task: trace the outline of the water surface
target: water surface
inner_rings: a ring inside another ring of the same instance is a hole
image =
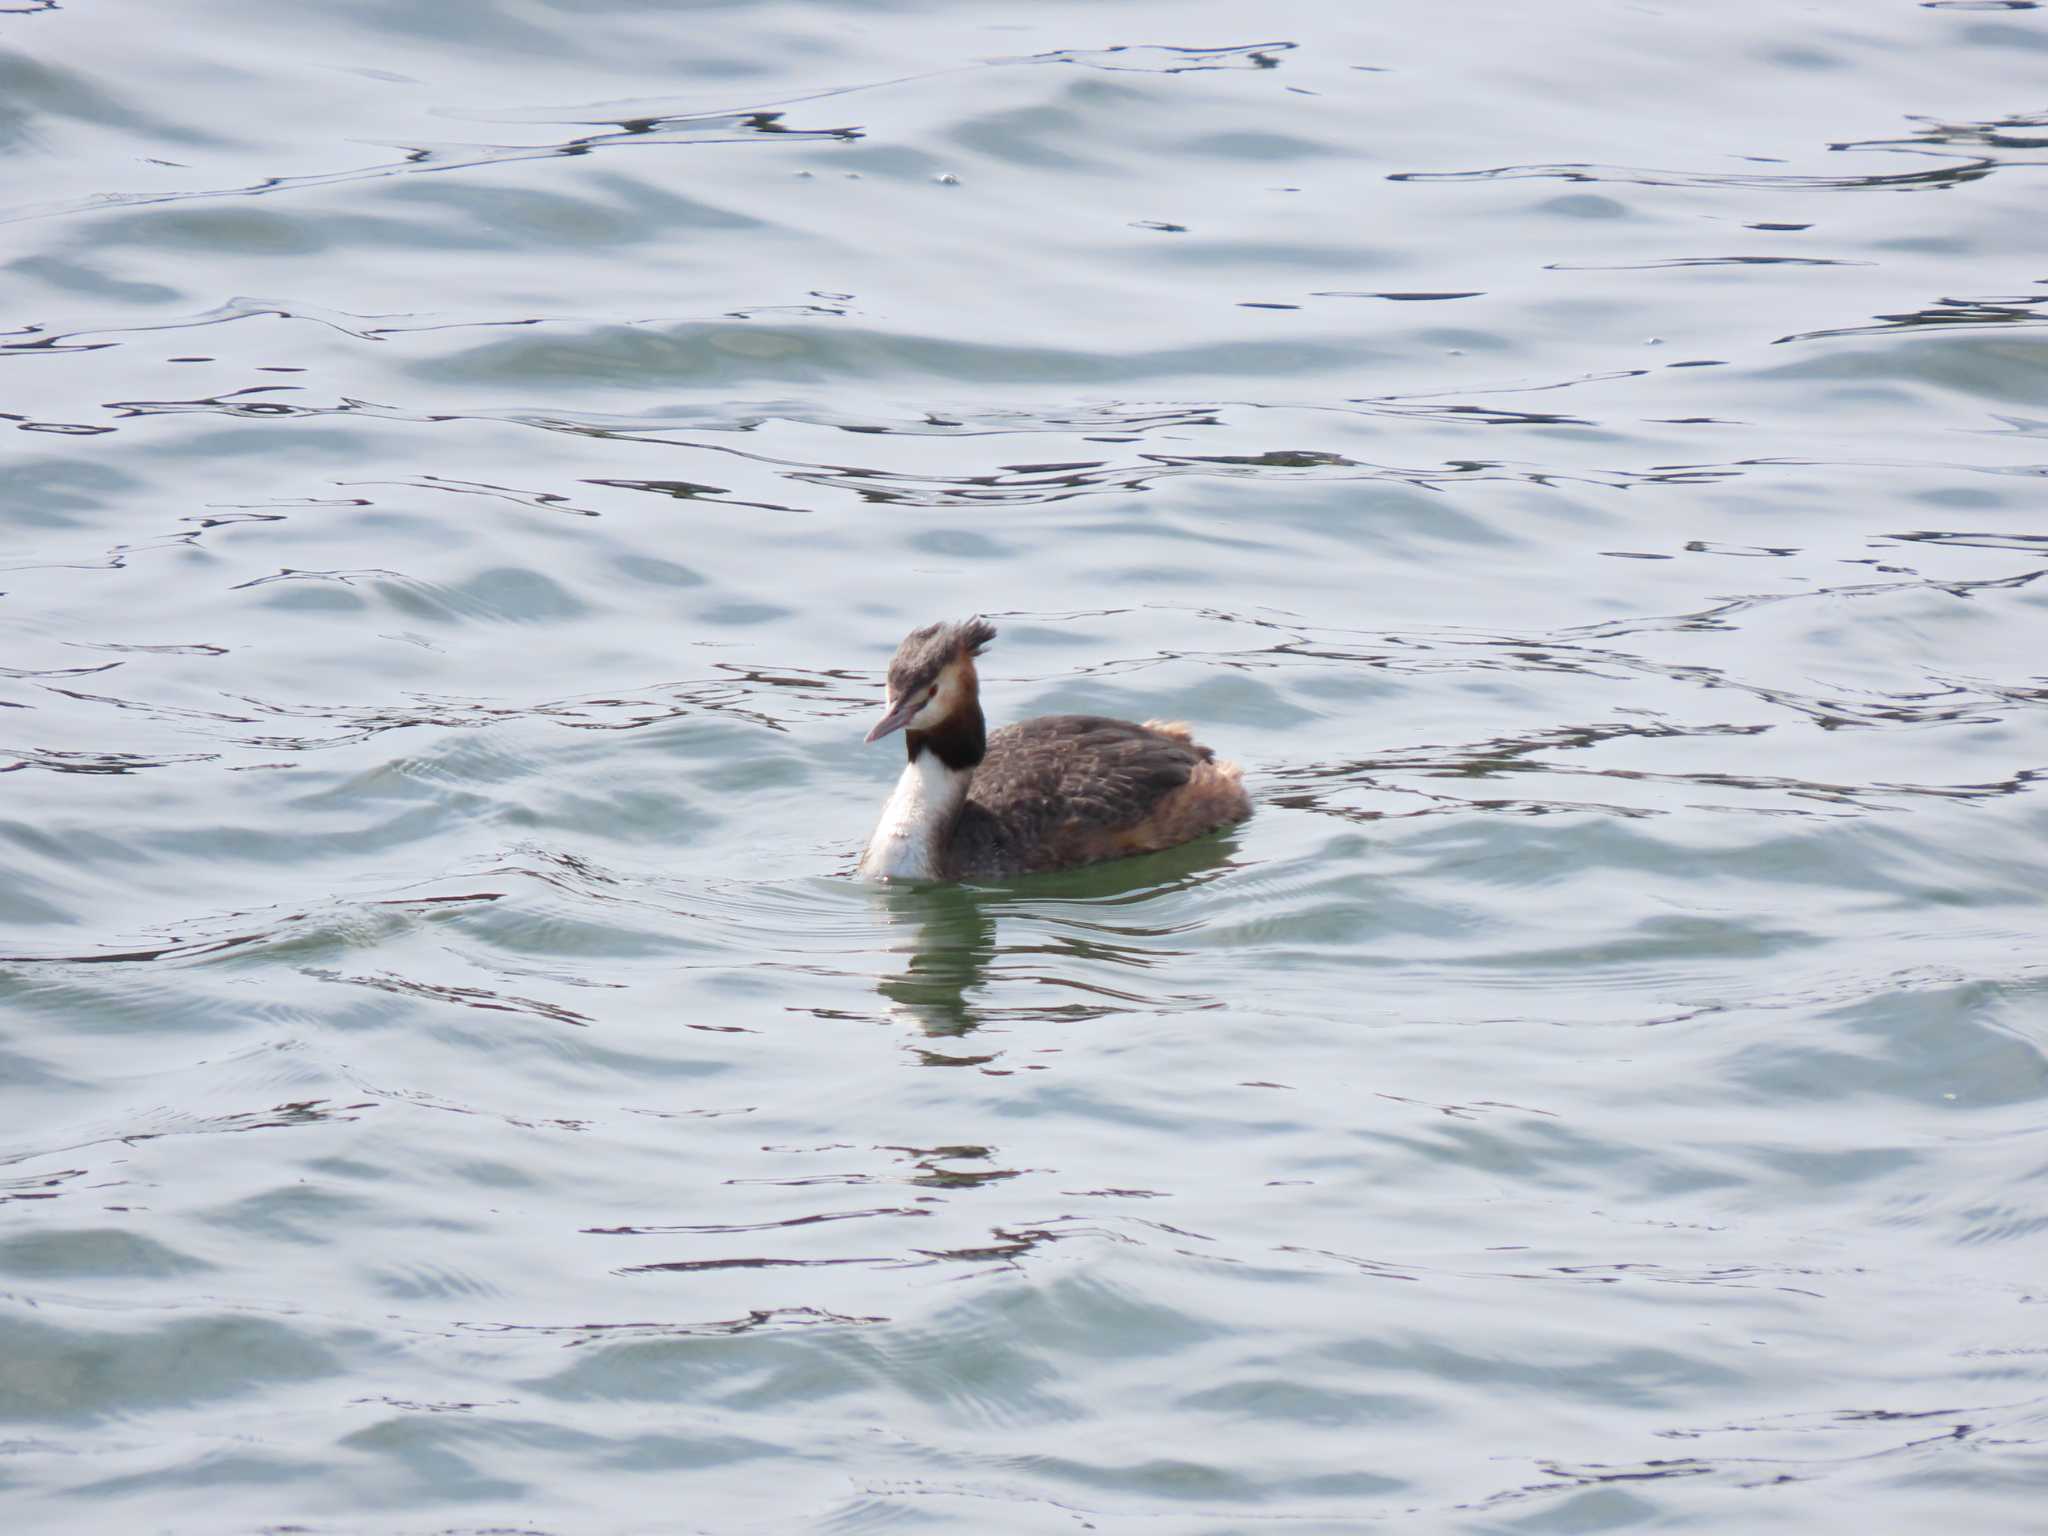
[[[1628,7],[497,3],[266,6],[0,6],[5,294],[0,588],[0,1494],[10,1531],[1464,1531],[2026,1529],[2048,1484],[2048,971],[2041,962],[2048,756],[2048,420],[2039,229],[2048,21],[2029,3]],[[1248,773],[1254,820],[1172,853],[996,888],[867,888],[844,878],[901,758],[860,744],[905,629],[980,610],[1002,629],[982,675],[997,720],[1059,709],[1187,719]]]

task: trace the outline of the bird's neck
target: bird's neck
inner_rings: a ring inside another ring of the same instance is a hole
[[[859,873],[866,879],[938,880],[944,878],[945,855],[969,794],[974,766],[952,767],[935,750],[914,750],[883,810],[860,861]]]
[[[977,697],[970,693],[957,708],[925,730],[906,730],[907,761],[860,860],[861,877],[934,880],[945,878],[946,854],[967,799],[974,773],[986,754],[986,727]]]
[[[986,730],[984,717],[977,698],[970,693],[959,706],[926,730],[906,730],[906,751],[913,767],[923,755],[934,755],[951,770],[968,774],[983,761],[986,751]]]

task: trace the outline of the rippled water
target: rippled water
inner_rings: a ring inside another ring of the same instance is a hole
[[[2028,2],[1675,7],[481,3],[113,4],[0,4],[5,535],[0,554],[0,1501],[9,1531],[646,1531],[2025,1530],[2048,1474],[2048,967],[2042,956],[2048,729],[2048,275],[2040,254],[2048,14]],[[1176,852],[996,889],[868,889],[844,878],[901,758],[859,745],[903,630],[979,609],[1003,629],[983,673],[996,719],[1061,708],[1185,718],[1248,771],[1256,818]]]

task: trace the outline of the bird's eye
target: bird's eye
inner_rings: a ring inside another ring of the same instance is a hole
[[[939,690],[935,684],[927,694],[927,703],[934,701]]]

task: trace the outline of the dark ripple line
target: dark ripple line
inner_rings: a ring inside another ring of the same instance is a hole
[[[1825,1294],[1801,1287],[1769,1283],[1779,1274],[1809,1277],[1823,1272],[1801,1268],[1738,1263],[1687,1271],[1658,1263],[1630,1261],[1548,1266],[1535,1270],[1493,1269],[1465,1269],[1372,1259],[1328,1249],[1282,1244],[1275,1251],[1338,1261],[1372,1277],[1416,1281],[1427,1277],[1470,1280],[1564,1280],[1577,1283],[1611,1285],[1634,1279],[1657,1284],[1713,1287],[1748,1290],[1767,1288],[1823,1301]]]
[[[1951,800],[1982,800],[2023,794],[2048,778],[2048,768],[2023,768],[1995,780],[1946,784],[1919,784],[1888,781],[1848,784],[1769,774],[1705,771],[1688,773],[1600,767],[1539,760],[1535,754],[1580,749],[1611,740],[1760,734],[1770,727],[1723,725],[1697,728],[1620,726],[1555,729],[1526,738],[1499,738],[1468,746],[1426,749],[1337,763],[1319,763],[1270,771],[1269,777],[1290,792],[1273,798],[1275,804],[1363,821],[1387,819],[1387,813],[1330,805],[1320,790],[1335,783],[1426,796],[1447,809],[1529,809],[1545,802],[1482,800],[1378,782],[1382,774],[1418,773],[1431,777],[1486,781],[1517,773],[1782,793],[1870,810],[1882,809],[1885,796]],[[1634,815],[1648,814],[1642,808],[1556,803],[1555,809],[1598,809]],[[1996,717],[1960,714],[1950,719],[1981,724]]]
[[[0,963],[21,966],[120,963],[144,963],[209,957],[257,944],[290,939],[292,927],[308,923],[316,914],[309,909],[289,913],[258,929],[245,929],[243,925],[255,914],[246,911],[229,914],[215,923],[229,922],[239,930],[218,938],[172,939],[154,947],[119,951],[93,951],[70,953],[0,955]],[[503,892],[475,891],[456,894],[380,899],[361,904],[368,908],[387,907],[403,908],[495,902],[503,897]]]
[[[2048,148],[2048,137],[2016,137],[2010,130],[2048,127],[2048,114],[2018,114],[1972,122],[1948,122],[1926,117],[1911,118],[1926,125],[1918,132],[1905,138],[1846,141],[1828,146],[1832,149],[1902,149],[1921,150],[1931,146],[1974,146],[1984,148],[2032,150]],[[2000,9],[2035,9],[2035,0],[1999,0]],[[2016,165],[2030,162],[2013,161]]]
[[[862,1265],[887,1268],[906,1267],[910,1262],[894,1256],[868,1256],[802,1259],[757,1257],[660,1262],[623,1267],[613,1272],[622,1275],[670,1272],[687,1273],[735,1269],[816,1268]]]
[[[302,304],[236,297],[213,309],[169,320],[125,325],[88,326],[65,332],[48,332],[35,323],[1,335],[26,336],[34,340],[0,342],[0,354],[33,356],[104,350],[120,345],[116,342],[84,340],[91,337],[140,336],[156,332],[198,328],[256,318],[310,321],[358,340],[380,342],[391,336],[462,329],[513,328],[549,324],[549,317],[529,317],[506,320],[424,321],[413,324],[368,324],[363,322],[416,320],[409,314],[363,315]]]
[[[484,1011],[522,1013],[580,1027],[588,1027],[595,1021],[562,1005],[475,986],[436,984],[415,981],[387,972],[371,975],[351,975],[325,968],[301,967],[302,973],[318,980],[367,988],[429,1001],[446,1002]]]
[[[390,145],[404,152],[400,160],[334,172],[266,177],[243,186],[157,193],[110,193],[0,212],[0,224],[123,208],[152,206],[235,197],[257,197],[279,192],[405,175],[467,170],[525,161],[581,156],[614,147],[758,142],[765,138],[851,142],[864,137],[864,130],[851,125],[817,130],[783,126],[781,111],[757,110],[681,116],[638,123],[612,132],[584,135],[541,146],[473,145],[435,146]]]
[[[157,753],[111,751],[101,752],[45,748],[16,751],[11,761],[0,762],[0,773],[37,770],[70,775],[118,776],[149,769],[219,761],[221,754],[215,752]]]
[[[2048,324],[2048,316],[2033,308],[2048,303],[2048,297],[2024,295],[1997,298],[1963,299],[1943,298],[1922,310],[1876,315],[1876,324],[1817,329],[1780,336],[1772,344],[1862,335],[1885,335],[1993,327],[2028,327]]]
[[[989,62],[1054,63],[1073,64],[1114,72],[1173,74],[1240,68],[1270,70],[1279,68],[1279,55],[1295,50],[1299,45],[1289,40],[1214,48],[1201,48],[1165,45],[1116,45],[1098,50],[1065,49],[1024,56],[1015,60],[993,60]],[[1139,56],[1163,55],[1172,62],[1165,64],[1137,63]]]
[[[1790,1456],[1729,1455],[1659,1459],[1615,1466],[1599,1463],[1573,1464],[1538,1458],[1533,1463],[1549,1480],[1502,1490],[1478,1502],[1454,1506],[1461,1509],[1483,1509],[1600,1485],[1709,1475],[1745,1479],[1736,1486],[1750,1489],[1758,1485],[1757,1467],[1780,1469],[1770,1482],[1798,1481],[1796,1474],[1781,1469],[1794,1468],[1808,1475],[1858,1463],[1877,1461],[1942,1445],[1959,1445],[1976,1438],[1980,1447],[1992,1444],[1980,1434],[1998,1423],[2001,1410],[2024,1410],[2043,1400],[2034,1398],[2017,1404],[1926,1410],[1836,1410],[1819,1429],[1857,1424],[1946,1419],[1958,1420],[1941,1433],[1918,1436],[1865,1451],[1852,1451],[1836,1455]],[[1777,1420],[1766,1419],[1753,1424],[1733,1424],[1722,1427],[1728,1433],[1766,1432]],[[1701,1431],[1661,1431],[1674,1438],[1699,1438]]]
[[[1877,262],[1859,259],[1782,256],[1723,256],[1712,257],[1672,258],[1642,262],[1612,264],[1569,262],[1547,263],[1543,269],[1550,271],[1640,271],[1737,266],[1868,267],[1878,266]]]
[[[577,1230],[588,1235],[612,1235],[635,1236],[689,1234],[694,1235],[731,1235],[740,1233],[795,1228],[824,1223],[875,1217],[929,1217],[934,1213],[927,1207],[879,1207],[851,1211],[825,1212],[775,1220],[751,1223],[680,1225],[626,1225],[607,1227],[588,1227]]]
[[[1651,187],[1721,189],[1875,190],[1940,190],[1982,179],[2001,167],[2001,162],[1990,157],[1955,158],[1959,163],[1925,171],[1882,173],[1863,176],[1830,176],[1783,173],[1691,172],[1591,163],[1513,165],[1466,171],[1393,173],[1387,180],[1414,183],[1460,183],[1539,179],[1556,179],[1580,183],[1619,183]],[[1894,152],[1930,154],[1934,151],[1899,148]],[[1831,150],[1853,146],[1831,145]]]
[[[535,1334],[553,1336],[569,1335],[565,1349],[623,1338],[649,1338],[731,1336],[779,1328],[826,1326],[865,1326],[890,1322],[889,1317],[840,1313],[813,1306],[750,1309],[744,1317],[698,1323],[650,1322],[541,1324],[460,1322],[454,1326],[466,1332],[511,1335]]]
[[[79,1168],[46,1172],[9,1179],[0,1179],[0,1204],[16,1201],[40,1201],[60,1198],[64,1192],[62,1186],[77,1178],[85,1176],[89,1170]]]
[[[1967,598],[1984,591],[2017,590],[2048,574],[2048,566],[2006,577],[1953,580],[1917,577],[1904,581],[1859,583],[1793,592],[1745,594],[1708,607],[1676,615],[1650,616],[1566,627],[1555,633],[1575,639],[1615,639],[1638,633],[1665,630],[1714,630],[1730,628],[1724,621],[1734,615],[1762,607],[1827,598],[1865,597],[1917,590],[1938,591],[1953,597]],[[1932,534],[1910,535],[1889,535],[1905,542],[1942,542],[1944,536]],[[1679,669],[1671,675],[1692,675],[1692,669]],[[1623,664],[1623,653],[1611,653],[1611,658]],[[2034,554],[2039,552],[2028,546],[2018,552]]]
[[[332,728],[331,734],[277,734],[255,731],[217,733],[226,743],[259,751],[311,752],[345,747],[391,731],[423,727],[476,730],[520,720],[544,721],[568,729],[617,731],[638,729],[697,714],[732,717],[784,734],[790,722],[749,702],[764,679],[752,669],[732,667],[735,677],[658,686],[635,694],[593,695],[528,704],[500,704],[473,699],[408,692],[405,705],[363,706],[275,702],[248,695],[222,695],[247,707],[250,713],[214,710],[43,685],[47,691],[82,703],[99,704],[175,724],[256,726],[264,717],[318,722]],[[33,767],[57,772],[119,774],[146,768],[219,760],[219,752],[156,754],[120,752],[80,753],[38,748],[0,765],[0,773]],[[867,709],[870,698],[837,689],[838,678],[828,670],[815,685],[785,678],[775,686],[822,705],[828,718]],[[396,576],[388,572],[287,572],[242,585],[249,586],[284,580],[339,580],[358,575]]]
[[[8,1166],[35,1158],[117,1142],[129,1146],[170,1137],[215,1134],[232,1134],[334,1122],[352,1122],[360,1118],[360,1112],[382,1107],[376,1101],[337,1105],[324,1098],[280,1104],[263,1110],[205,1117],[164,1112],[171,1122],[160,1129],[139,1129],[109,1132],[79,1141],[0,1154],[0,1166]]]

